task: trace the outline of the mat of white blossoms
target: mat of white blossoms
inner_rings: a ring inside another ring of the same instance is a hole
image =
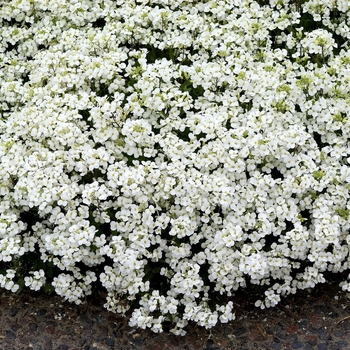
[[[35,290],[54,291],[68,301],[79,303],[90,293],[105,291],[107,310],[130,314],[130,324],[160,332],[165,323],[170,323],[174,334],[184,334],[188,322],[193,321],[208,328],[235,318],[234,297],[236,291],[258,288],[262,297],[255,303],[262,308],[276,305],[282,296],[325,282],[325,273],[344,272],[349,269],[350,160],[349,156],[350,118],[350,3],[346,0],[210,0],[206,1],[156,0],[8,0],[0,4],[0,286],[15,292],[27,287]],[[341,284],[344,290],[350,290],[350,285],[346,280]]]

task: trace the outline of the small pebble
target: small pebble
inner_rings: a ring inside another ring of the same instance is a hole
[[[14,339],[16,338],[16,334],[14,332],[10,331],[6,331],[6,338],[9,339]]]
[[[348,342],[343,340],[339,341],[338,340],[338,345],[340,349],[344,349],[348,347]]]
[[[109,338],[106,338],[104,341],[105,344],[113,348],[114,348],[114,343],[115,343],[113,339]]]
[[[297,341],[292,344],[292,349],[299,349],[303,347],[303,343]]]
[[[68,350],[68,346],[62,344],[58,346],[57,350]]]

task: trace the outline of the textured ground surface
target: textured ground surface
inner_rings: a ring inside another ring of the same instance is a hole
[[[83,305],[78,306],[66,303],[59,297],[25,292],[17,296],[3,291],[0,300],[0,350],[34,349],[39,350],[63,350],[67,349],[102,350],[116,349],[127,350],[135,349],[146,350],[216,350],[233,349],[237,350],[284,349],[316,349],[321,350],[350,349],[350,298],[333,285],[320,285],[310,292],[303,291],[284,299],[279,307],[266,310],[260,310],[252,306],[249,294],[238,296],[235,300],[237,315],[236,321],[207,330],[193,326],[189,328],[189,333],[184,337],[177,337],[168,333],[157,334],[147,331],[129,328],[127,320],[106,311],[103,307],[103,300],[95,300]]]

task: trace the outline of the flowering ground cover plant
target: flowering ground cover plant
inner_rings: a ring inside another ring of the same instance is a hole
[[[54,291],[70,302],[81,303],[86,295],[103,291],[107,292],[106,309],[121,313],[130,312],[130,324],[160,332],[164,323],[170,323],[174,334],[184,334],[187,323],[193,321],[206,328],[234,319],[233,297],[236,291],[256,287],[262,294],[256,305],[262,308],[276,305],[282,296],[325,282],[325,274],[349,270],[350,187],[349,148],[350,126],[350,56],[348,43],[350,36],[350,3],[346,0],[225,0],[221,1],[141,0],[12,0],[0,4],[0,197],[0,286],[15,292],[27,287],[35,290]],[[350,291],[350,282],[343,281],[342,288]]]

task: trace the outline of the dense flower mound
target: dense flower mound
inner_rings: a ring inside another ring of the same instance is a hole
[[[130,324],[160,332],[165,322],[171,322],[174,334],[184,334],[187,323],[193,321],[206,328],[234,319],[233,297],[236,291],[257,286],[262,295],[255,305],[265,308],[276,305],[282,296],[325,282],[325,272],[343,272],[349,268],[350,188],[350,50],[350,5],[348,0],[207,0],[8,0],[0,3],[0,286],[15,292],[26,286],[34,290],[54,291],[68,301],[79,303],[89,294],[104,291],[107,295],[105,306],[111,311],[125,313],[130,310]],[[350,283],[343,281],[343,290],[350,290]]]

